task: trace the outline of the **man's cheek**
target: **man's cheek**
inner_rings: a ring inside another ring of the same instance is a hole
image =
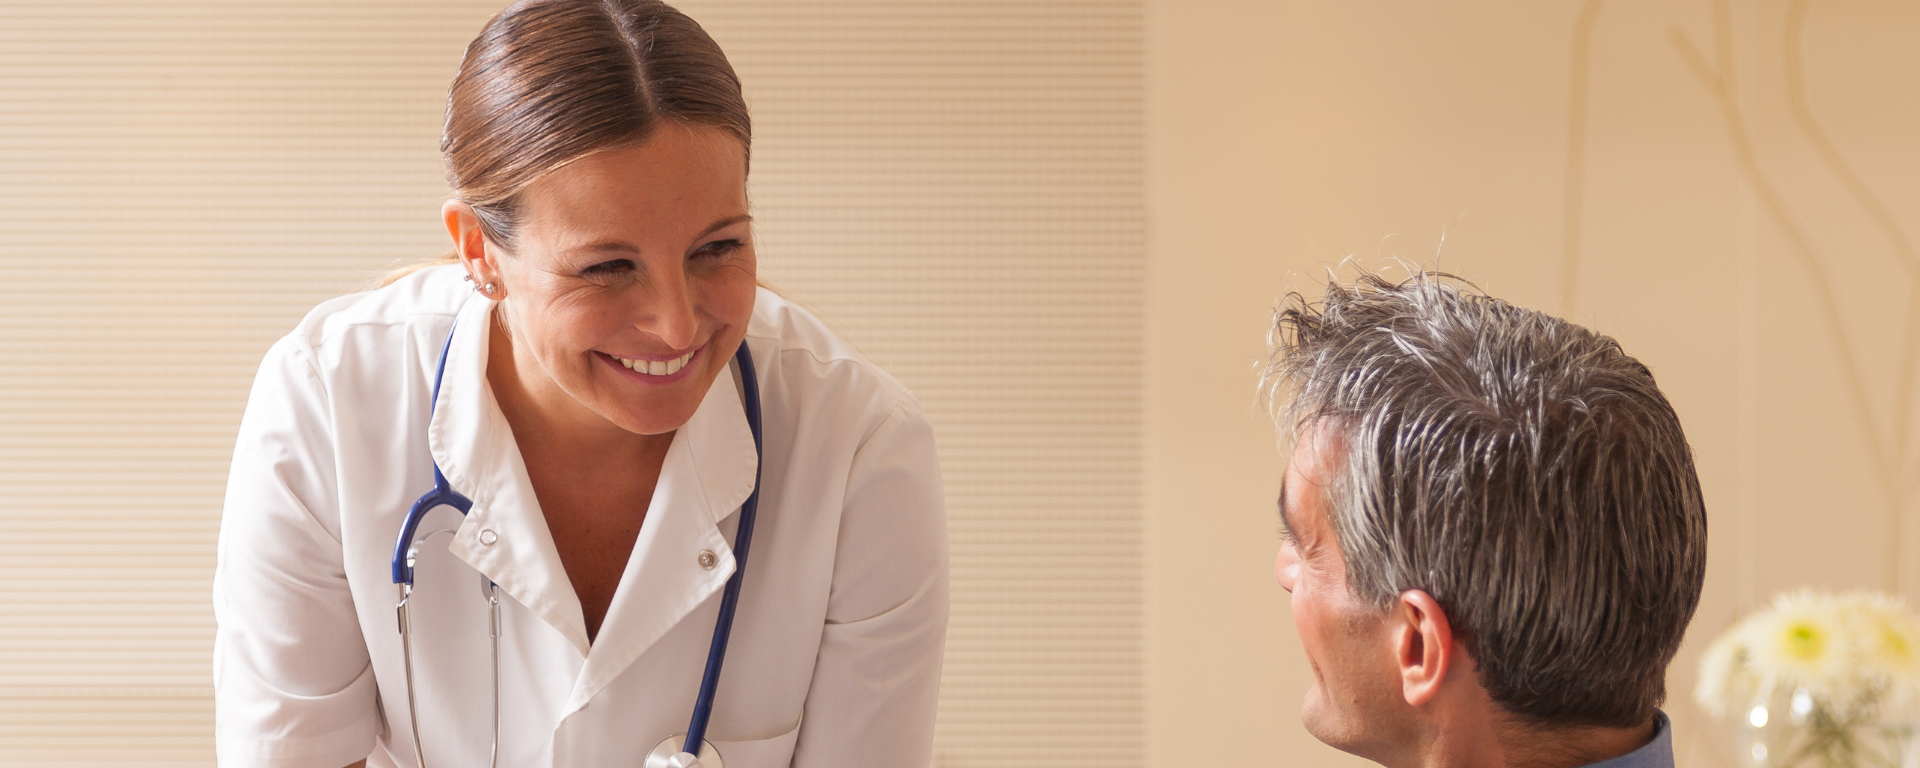
[[[1292,612],[1296,628],[1305,646],[1311,649],[1320,642],[1323,623],[1315,597],[1308,584],[1296,583],[1296,588],[1292,595]]]

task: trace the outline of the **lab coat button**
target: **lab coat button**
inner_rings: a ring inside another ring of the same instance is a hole
[[[479,541],[484,545],[493,545],[498,539],[497,534],[491,529],[483,529],[478,536]]]
[[[699,565],[704,569],[711,570],[717,565],[718,559],[714,552],[710,550],[704,550],[699,553],[697,558]]]

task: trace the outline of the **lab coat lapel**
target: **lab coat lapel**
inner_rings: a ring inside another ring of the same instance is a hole
[[[569,713],[585,705],[678,623],[721,590],[736,567],[732,550],[719,525],[751,495],[758,471],[758,459],[733,376],[722,372],[688,423],[676,432],[635,547],[568,706]],[[716,559],[711,569],[701,565],[701,552],[712,552]]]
[[[461,307],[428,434],[430,450],[453,489],[465,494],[475,503],[449,545],[449,551],[495,582],[505,592],[565,637],[584,658],[589,651],[582,609],[561,562],[510,427],[485,378],[494,302],[477,296]]]

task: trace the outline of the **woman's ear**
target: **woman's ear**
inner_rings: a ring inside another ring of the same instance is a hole
[[[1397,665],[1402,680],[1403,696],[1410,705],[1420,707],[1434,700],[1441,690],[1450,668],[1463,660],[1461,649],[1456,646],[1449,618],[1433,597],[1421,590],[1409,590],[1400,594],[1391,611]]]
[[[457,199],[450,199],[442,206],[443,221],[454,244],[455,253],[477,286],[496,279],[497,272],[490,258],[487,241],[477,215],[469,204]]]

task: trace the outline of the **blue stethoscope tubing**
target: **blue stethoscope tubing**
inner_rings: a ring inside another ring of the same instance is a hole
[[[742,505],[733,550],[735,567],[725,586],[703,674],[686,734],[680,742],[683,746],[673,762],[680,765],[698,765],[697,753],[713,754],[711,744],[704,741],[736,611],[757,512],[760,486],[760,466],[764,461],[761,402],[756,370],[747,344],[743,338],[734,357],[741,378],[743,407],[756,451],[756,476],[752,491]],[[413,588],[418,547],[414,540],[420,524],[428,512],[444,505],[466,515],[474,502],[452,488],[435,461],[433,467],[434,487],[413,504],[402,523],[393,554],[392,576],[400,595],[396,608],[405,659],[407,694],[417,763],[426,768],[414,707],[409,614],[409,598]],[[483,578],[483,592],[491,606],[490,632],[493,643],[493,726],[492,765],[498,765],[499,718],[498,597],[492,582]],[[457,322],[449,331],[435,371],[430,412],[435,408]]]

